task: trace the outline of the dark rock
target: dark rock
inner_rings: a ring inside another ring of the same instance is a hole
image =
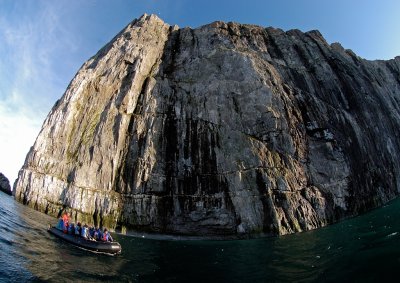
[[[6,178],[1,172],[0,175],[0,191],[2,191],[10,195],[12,195],[12,191],[8,178]]]
[[[72,208],[77,219],[102,225],[165,233],[208,235],[232,235],[252,233],[285,234],[317,228],[381,205],[397,196],[400,189],[400,147],[399,138],[400,118],[400,60],[366,61],[338,44],[329,45],[318,31],[303,32],[296,30],[288,31],[234,23],[215,22],[196,29],[171,27],[156,17],[145,15],[129,25],[80,69],[63,96],[50,112],[36,141],[28,155],[16,183],[16,199],[41,211],[54,215],[65,205]]]

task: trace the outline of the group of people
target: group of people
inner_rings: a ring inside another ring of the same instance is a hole
[[[79,222],[75,225],[74,223],[70,223],[70,219],[67,213],[63,213],[65,214],[61,218],[60,216],[57,228],[67,234],[79,236],[89,240],[103,241],[107,241],[111,242],[114,241],[106,227],[104,230],[103,230],[98,227],[90,227],[84,223],[83,225]]]

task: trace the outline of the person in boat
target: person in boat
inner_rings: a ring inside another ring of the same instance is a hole
[[[66,210],[62,216],[63,224],[63,232],[66,233],[68,232],[68,226],[70,219],[70,218],[67,211]]]
[[[79,236],[81,233],[81,224],[79,221],[75,227],[75,235]]]
[[[63,224],[64,224],[63,228],[63,232],[66,233],[68,232],[69,221],[69,217],[67,216],[65,219],[63,216]]]
[[[66,210],[62,216],[63,221],[65,222],[69,222],[70,218],[67,211]]]
[[[73,235],[75,232],[75,227],[74,223],[71,223],[68,228],[68,234]]]
[[[107,227],[106,229],[105,227],[103,235],[102,240],[108,242],[112,242],[113,240],[113,239],[110,234],[108,230],[107,231]]]
[[[97,232],[98,228],[97,227],[93,229],[93,236],[92,236],[96,241],[98,237],[98,230]]]
[[[64,221],[67,220],[68,220],[68,214],[67,214],[68,212],[66,206],[67,205],[63,205],[63,206],[59,211],[57,217],[59,220],[57,227],[58,228],[60,229],[58,230],[63,230],[64,228]],[[61,224],[61,220],[63,220],[62,225]]]
[[[90,226],[89,229],[89,235],[91,239],[95,239],[95,234],[94,236],[95,232],[95,228],[92,226]]]
[[[57,224],[57,228],[58,230],[63,231],[64,226],[64,222],[62,218],[60,217]]]
[[[96,231],[97,233],[97,237],[95,239],[99,241],[101,241],[103,237],[103,234],[101,229],[99,228],[98,227]]]
[[[84,224],[81,229],[81,236],[86,239],[89,239],[90,238],[89,233],[88,226],[85,224]]]

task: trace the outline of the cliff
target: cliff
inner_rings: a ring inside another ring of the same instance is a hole
[[[153,15],[145,15],[130,24],[81,67],[64,94],[50,112],[34,145],[31,149],[15,184],[15,199],[45,213],[56,215],[63,204],[73,209],[75,219],[100,225],[156,232],[198,235],[285,234],[314,229],[384,204],[398,195],[400,188],[399,138],[400,118],[400,57],[386,61],[367,61],[336,44],[329,45],[318,31],[300,32],[233,23],[216,22],[195,29],[172,27]]]
[[[10,184],[8,178],[6,177],[1,173],[0,174],[0,191],[2,191],[8,194],[8,195],[12,195],[12,192]]]

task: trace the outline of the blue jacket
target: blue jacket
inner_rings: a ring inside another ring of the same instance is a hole
[[[64,223],[63,219],[59,219],[58,223],[57,224],[57,229],[61,230],[62,231],[64,227]]]

